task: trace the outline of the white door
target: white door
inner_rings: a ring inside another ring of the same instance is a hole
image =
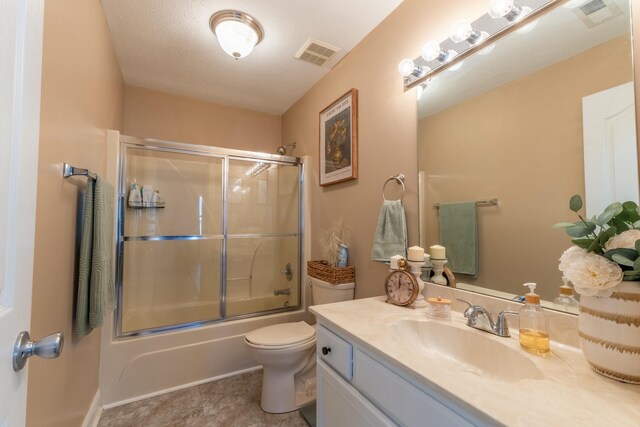
[[[588,217],[600,214],[611,202],[632,200],[637,203],[639,198],[636,130],[634,96],[634,83],[630,82],[583,98],[583,128],[585,183],[585,204]]]
[[[42,46],[43,0],[2,0],[0,4],[0,427],[18,427],[24,425],[26,408],[27,368],[14,373],[12,362],[13,347],[18,333],[23,330],[28,330],[30,317],[35,220],[36,182],[39,127],[40,93]]]

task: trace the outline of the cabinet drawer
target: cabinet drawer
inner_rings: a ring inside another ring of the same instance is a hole
[[[324,327],[320,325],[316,331],[317,339],[317,357],[329,365],[337,372],[347,380],[351,380],[352,376],[352,345]]]
[[[470,426],[474,425],[425,392],[399,376],[361,350],[357,350],[355,354],[354,366],[355,373],[353,383],[360,392],[381,408],[397,422],[404,426],[428,426],[437,427]]]

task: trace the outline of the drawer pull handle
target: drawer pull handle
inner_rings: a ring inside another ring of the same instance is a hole
[[[331,352],[331,348],[326,346],[323,346],[321,350],[323,355],[325,355],[325,356],[329,353]]]

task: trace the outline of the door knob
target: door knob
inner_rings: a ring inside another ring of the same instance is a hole
[[[28,331],[22,331],[18,336],[15,343],[13,353],[13,367],[14,371],[18,371],[25,367],[28,358],[34,355],[48,359],[57,358],[62,352],[64,341],[64,336],[62,332],[58,332],[45,337],[38,341],[31,341]]]

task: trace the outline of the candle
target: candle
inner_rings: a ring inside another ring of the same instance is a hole
[[[408,248],[408,260],[411,261],[420,262],[424,262],[424,249],[418,246],[415,246]]]
[[[446,248],[440,245],[434,245],[430,247],[430,255],[432,259],[446,259]]]

